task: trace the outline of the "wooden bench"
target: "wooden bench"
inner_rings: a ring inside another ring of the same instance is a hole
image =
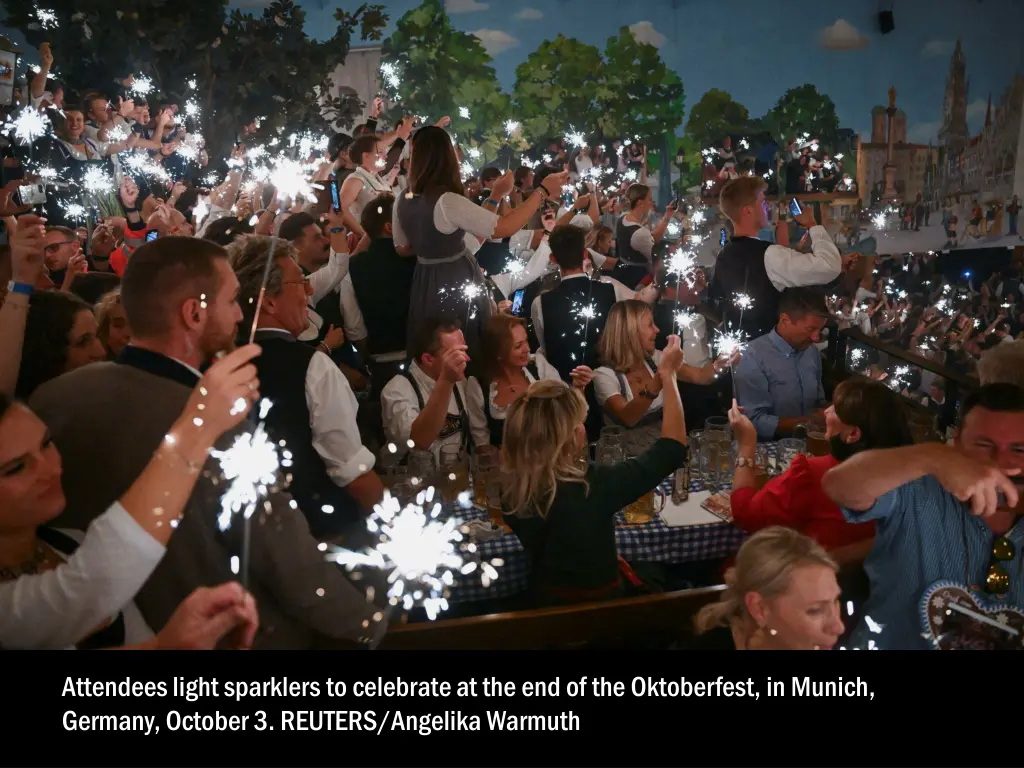
[[[558,648],[579,648],[609,639],[641,638],[653,636],[671,636],[674,640],[691,634],[693,618],[700,608],[719,599],[725,585],[561,607],[493,614],[484,616],[400,625],[390,628],[379,648],[394,650],[526,650]]]

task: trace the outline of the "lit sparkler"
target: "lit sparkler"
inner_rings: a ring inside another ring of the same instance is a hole
[[[401,83],[397,68],[393,63],[385,62],[380,65],[380,71],[383,79],[387,86],[393,89],[398,89]]]
[[[443,505],[435,499],[434,487],[429,487],[418,493],[414,502],[403,507],[388,493],[367,520],[367,529],[381,540],[375,548],[358,552],[338,548],[326,557],[350,571],[361,568],[373,568],[389,572],[387,577],[389,605],[388,614],[398,608],[409,610],[418,604],[422,605],[431,621],[448,608],[448,596],[457,574],[468,575],[479,570],[482,582],[486,587],[499,576],[496,568],[504,564],[500,559],[480,563],[475,559],[467,560],[464,553],[475,553],[477,549],[474,543],[462,544],[464,538],[462,520],[456,517],[439,520]]]
[[[108,193],[113,191],[115,186],[113,180],[107,172],[100,167],[90,166],[84,175],[82,183],[86,191],[92,195],[98,195]]]
[[[505,121],[504,126],[507,136],[512,137],[520,128],[520,124],[518,121],[511,119]]]
[[[11,122],[16,140],[22,145],[30,145],[37,139],[45,135],[49,131],[50,122],[46,115],[37,110],[26,107],[19,112],[17,117]]]
[[[41,29],[54,29],[59,26],[57,14],[52,9],[39,8],[35,8],[35,16]]]
[[[579,132],[572,128],[569,131],[564,137],[566,144],[577,149],[582,148],[586,146],[586,139],[583,133]]]
[[[459,116],[464,119],[470,119],[470,111],[467,107],[461,106],[463,107],[459,107]]]
[[[145,96],[151,93],[154,89],[152,81],[149,77],[143,76],[138,76],[133,78],[131,89],[132,93],[142,96]]]

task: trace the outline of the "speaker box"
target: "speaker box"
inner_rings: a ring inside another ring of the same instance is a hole
[[[878,14],[879,22],[879,27],[882,34],[890,34],[894,29],[894,17],[892,11],[883,11]]]

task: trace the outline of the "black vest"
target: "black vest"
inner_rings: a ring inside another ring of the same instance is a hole
[[[647,277],[651,274],[650,263],[646,257],[631,245],[632,236],[640,229],[642,225],[636,224],[627,224],[624,217],[619,219],[616,229],[616,256],[618,261],[611,275],[628,287],[635,288]]]
[[[490,382],[481,378],[480,383],[483,394],[483,401],[484,413],[488,426],[490,437],[490,445],[500,447],[503,441],[504,419],[498,419],[493,416],[491,409],[490,394]],[[535,382],[540,379],[539,370],[535,362],[529,362],[526,367]]]
[[[612,284],[581,278],[574,278],[561,281],[557,287],[541,295],[540,299],[543,318],[543,344],[546,358],[558,371],[564,381],[570,381],[570,372],[579,365],[586,365],[595,369],[599,366],[597,350],[597,341],[603,329],[609,311],[616,301],[615,291]],[[588,322],[580,316],[580,309],[588,304],[593,305],[595,314]]]
[[[416,265],[416,257],[403,257],[398,254],[390,238],[377,238],[372,241],[368,250],[351,258],[349,273],[368,335],[367,350],[372,356],[405,351],[412,280]]]
[[[715,264],[711,295],[715,298],[726,321],[735,329],[740,328],[740,309],[735,306],[735,294],[742,293],[747,295],[754,301],[750,308],[742,312],[742,330],[752,339],[769,332],[777,323],[780,293],[769,279],[765,265],[765,254],[771,243],[750,237],[736,237],[731,240],[720,253]]]
[[[364,518],[352,497],[329,477],[324,461],[314,447],[310,413],[306,398],[306,376],[309,365],[317,351],[304,344],[297,343],[293,337],[277,331],[257,331],[256,340],[263,352],[254,360],[258,370],[261,396],[269,399],[273,404],[266,418],[267,435],[275,442],[285,440],[287,450],[292,454],[291,483],[288,489],[307,520],[313,535],[319,538],[336,537],[349,532]],[[333,511],[325,513],[324,506],[329,506]]]

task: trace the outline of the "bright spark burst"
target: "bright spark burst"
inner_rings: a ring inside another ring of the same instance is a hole
[[[675,313],[674,320],[677,329],[683,329],[691,327],[696,318],[695,314],[689,311],[682,310]]]
[[[481,158],[482,154],[479,148],[473,147],[467,151],[470,157],[475,160],[479,160]]]
[[[582,148],[587,146],[585,137],[583,133],[575,130],[574,128],[570,128],[569,132],[564,137],[566,144],[574,148]]]
[[[52,9],[39,8],[35,8],[35,16],[38,21],[41,28],[44,29],[54,29],[59,26],[57,14]]]
[[[671,255],[667,262],[666,267],[669,274],[676,275],[679,280],[685,282],[692,290],[696,281],[697,257],[694,253],[680,249],[676,249]]]
[[[186,101],[184,109],[185,113],[188,117],[197,118],[201,114],[201,110],[198,104],[194,99],[191,98]]]
[[[748,295],[741,293],[734,294],[734,305],[741,310],[746,310],[751,308],[754,303],[753,299]]]
[[[83,186],[90,194],[95,195],[105,194],[114,190],[114,181],[106,171],[99,167],[91,166],[87,170],[83,178]]]
[[[401,81],[398,71],[395,65],[388,62],[381,63],[380,69],[381,75],[388,87],[395,89],[399,88]]]
[[[392,605],[408,610],[420,603],[431,621],[448,607],[447,597],[458,573],[467,575],[479,569],[484,587],[499,576],[494,567],[504,564],[499,560],[482,563],[467,561],[461,550],[474,551],[475,545],[459,546],[464,539],[461,519],[453,516],[443,521],[438,519],[442,510],[441,502],[435,500],[435,489],[431,486],[418,493],[414,502],[404,507],[386,491],[383,501],[374,507],[374,512],[367,520],[367,529],[380,539],[375,548],[358,552],[338,548],[326,557],[351,571],[358,568],[367,567],[389,572],[387,580],[390,585],[387,595]]]
[[[717,331],[716,335],[715,344],[716,351],[719,358],[731,358],[736,352],[740,352],[745,348],[746,338],[745,334],[741,331],[734,331],[731,329],[724,331]]]
[[[507,135],[510,137],[514,135],[516,131],[518,131],[520,127],[520,123],[518,121],[511,119],[505,121],[504,126]]]
[[[61,206],[68,218],[78,221],[84,220],[87,215],[87,210],[82,204],[75,202],[65,202],[61,201]]]
[[[38,110],[25,107],[11,123],[15,137],[19,143],[26,145],[30,144],[47,133],[50,127],[50,122],[47,116]]]
[[[152,81],[149,77],[143,76],[139,76],[134,78],[131,88],[131,91],[135,94],[145,96],[152,92],[154,88]]]
[[[196,90],[198,86],[196,79],[192,78],[187,81],[187,87],[191,90]]]
[[[464,119],[470,119],[470,111],[467,107],[461,106],[463,107],[459,107],[459,116]]]
[[[253,432],[239,435],[230,449],[223,451],[211,450],[211,455],[220,462],[221,469],[226,480],[230,481],[230,485],[221,499],[221,512],[217,519],[221,531],[229,529],[235,514],[242,513],[245,518],[251,517],[259,502],[277,482],[279,469],[290,466],[290,452],[284,451],[284,462],[279,458],[277,443],[271,442],[261,422]],[[264,419],[272,403],[265,399],[260,402],[260,419]]]
[[[316,202],[317,198],[314,190],[308,179],[305,167],[298,162],[286,157],[279,157],[274,159],[274,168],[270,171],[269,180],[278,191],[279,200],[283,201],[285,198],[296,201],[303,197],[311,202]]]

